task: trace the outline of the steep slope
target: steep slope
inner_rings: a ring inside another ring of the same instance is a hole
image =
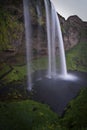
[[[87,72],[87,49],[86,51],[87,46],[87,42],[85,40],[84,42],[82,41],[74,47],[68,51],[67,50],[66,57],[66,58],[68,70],[73,70]]]
[[[87,22],[83,22],[79,17],[75,15],[71,16],[66,20],[62,17],[59,15],[60,19],[61,26],[62,28],[63,35],[65,47],[66,51],[67,50],[73,47],[81,41],[82,41],[86,40],[87,28]]]

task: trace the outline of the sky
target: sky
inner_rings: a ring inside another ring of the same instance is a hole
[[[54,5],[56,9],[56,11],[66,19],[70,16],[72,15],[76,15],[80,17],[83,21],[87,21],[87,0],[51,0],[51,1]]]

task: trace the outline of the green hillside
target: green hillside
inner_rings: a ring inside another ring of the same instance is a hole
[[[58,122],[58,116],[53,112],[52,112],[48,106],[44,105],[41,104],[30,100],[25,100],[27,101],[21,101],[5,102],[0,102],[0,130],[54,130],[55,127],[56,130],[60,128],[60,126]]]
[[[66,51],[66,56],[67,66],[68,70],[73,70],[87,72],[87,42],[81,42],[79,43],[74,47],[67,52]]]

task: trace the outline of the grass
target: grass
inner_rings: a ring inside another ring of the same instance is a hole
[[[11,72],[6,74],[3,79],[4,82],[5,80],[5,83],[8,83],[16,81],[20,81],[24,79],[27,75],[27,68],[26,64],[24,65],[20,66],[22,65],[13,65],[12,67],[12,71]],[[31,68],[32,68],[32,72],[39,70],[47,69],[47,58],[45,57],[41,57],[43,58],[37,59],[32,61]],[[1,72],[1,76],[5,74],[7,72],[8,72],[10,67],[6,64],[4,64],[4,65]]]
[[[3,80],[4,81],[7,83],[16,81],[20,81],[24,79],[24,77],[27,75],[26,72],[27,74],[26,65],[22,65],[24,66],[13,66],[13,70],[4,77]]]
[[[5,63],[1,63],[0,66],[0,77],[2,77],[5,73],[9,72],[11,68],[6,64]]]
[[[85,72],[87,72],[87,49],[86,51],[87,46],[87,42],[81,42],[78,44],[66,53],[66,57],[67,65],[68,70],[75,70]]]
[[[30,100],[25,100],[27,101],[14,102],[16,101],[12,102],[8,102],[6,103],[0,102],[0,129],[3,130],[11,130],[9,129],[16,130],[54,130],[55,127],[55,130],[59,130],[57,129],[61,127],[60,126],[58,122],[58,120],[59,120],[57,115],[53,112],[52,112],[48,106],[44,105],[41,104]]]
[[[87,129],[87,88],[83,88],[85,89],[82,89],[78,97],[70,102],[68,106],[68,108],[63,118],[61,119],[62,125],[69,129],[74,130],[79,130],[83,128],[85,128],[82,130]]]
[[[48,58],[45,56],[43,57],[41,57],[37,59],[32,61],[32,67],[33,71],[41,70],[46,69],[47,69],[48,62]]]

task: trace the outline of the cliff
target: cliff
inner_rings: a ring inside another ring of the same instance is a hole
[[[64,41],[65,47],[67,50],[71,48],[77,44],[81,41],[87,40],[86,38],[87,30],[87,22],[82,21],[79,17],[75,15],[73,16],[71,16],[66,20],[62,17],[59,15],[61,25],[63,29],[62,29]]]
[[[25,55],[25,40],[24,23],[23,6],[23,2],[20,0],[16,1],[12,0],[7,1],[9,0],[3,1],[1,0],[0,7],[0,44],[0,56],[4,57],[2,58],[4,59],[0,59],[0,61],[6,60],[7,58],[7,57],[11,56],[11,57],[16,55],[17,54],[21,55],[19,54]],[[82,21],[78,16],[71,16],[66,20],[61,16],[59,14],[59,17],[61,25],[62,32],[64,41],[65,49],[67,50],[71,48],[77,44],[81,41],[87,40],[86,38],[87,32],[87,22]],[[39,19],[38,21],[36,9],[35,7],[36,5],[36,1],[31,1],[31,6],[30,6],[32,17],[33,39],[32,38],[34,48],[35,48],[36,48],[37,38],[36,39],[37,35],[38,23],[42,33],[40,34],[40,38],[39,38],[44,50],[44,44],[46,40],[46,35],[42,35],[45,34],[46,34],[46,26],[45,13],[43,0],[42,0],[40,4],[40,8],[42,15],[42,16],[39,22]],[[34,53],[36,50],[34,49]],[[50,4],[49,5],[50,7]]]

